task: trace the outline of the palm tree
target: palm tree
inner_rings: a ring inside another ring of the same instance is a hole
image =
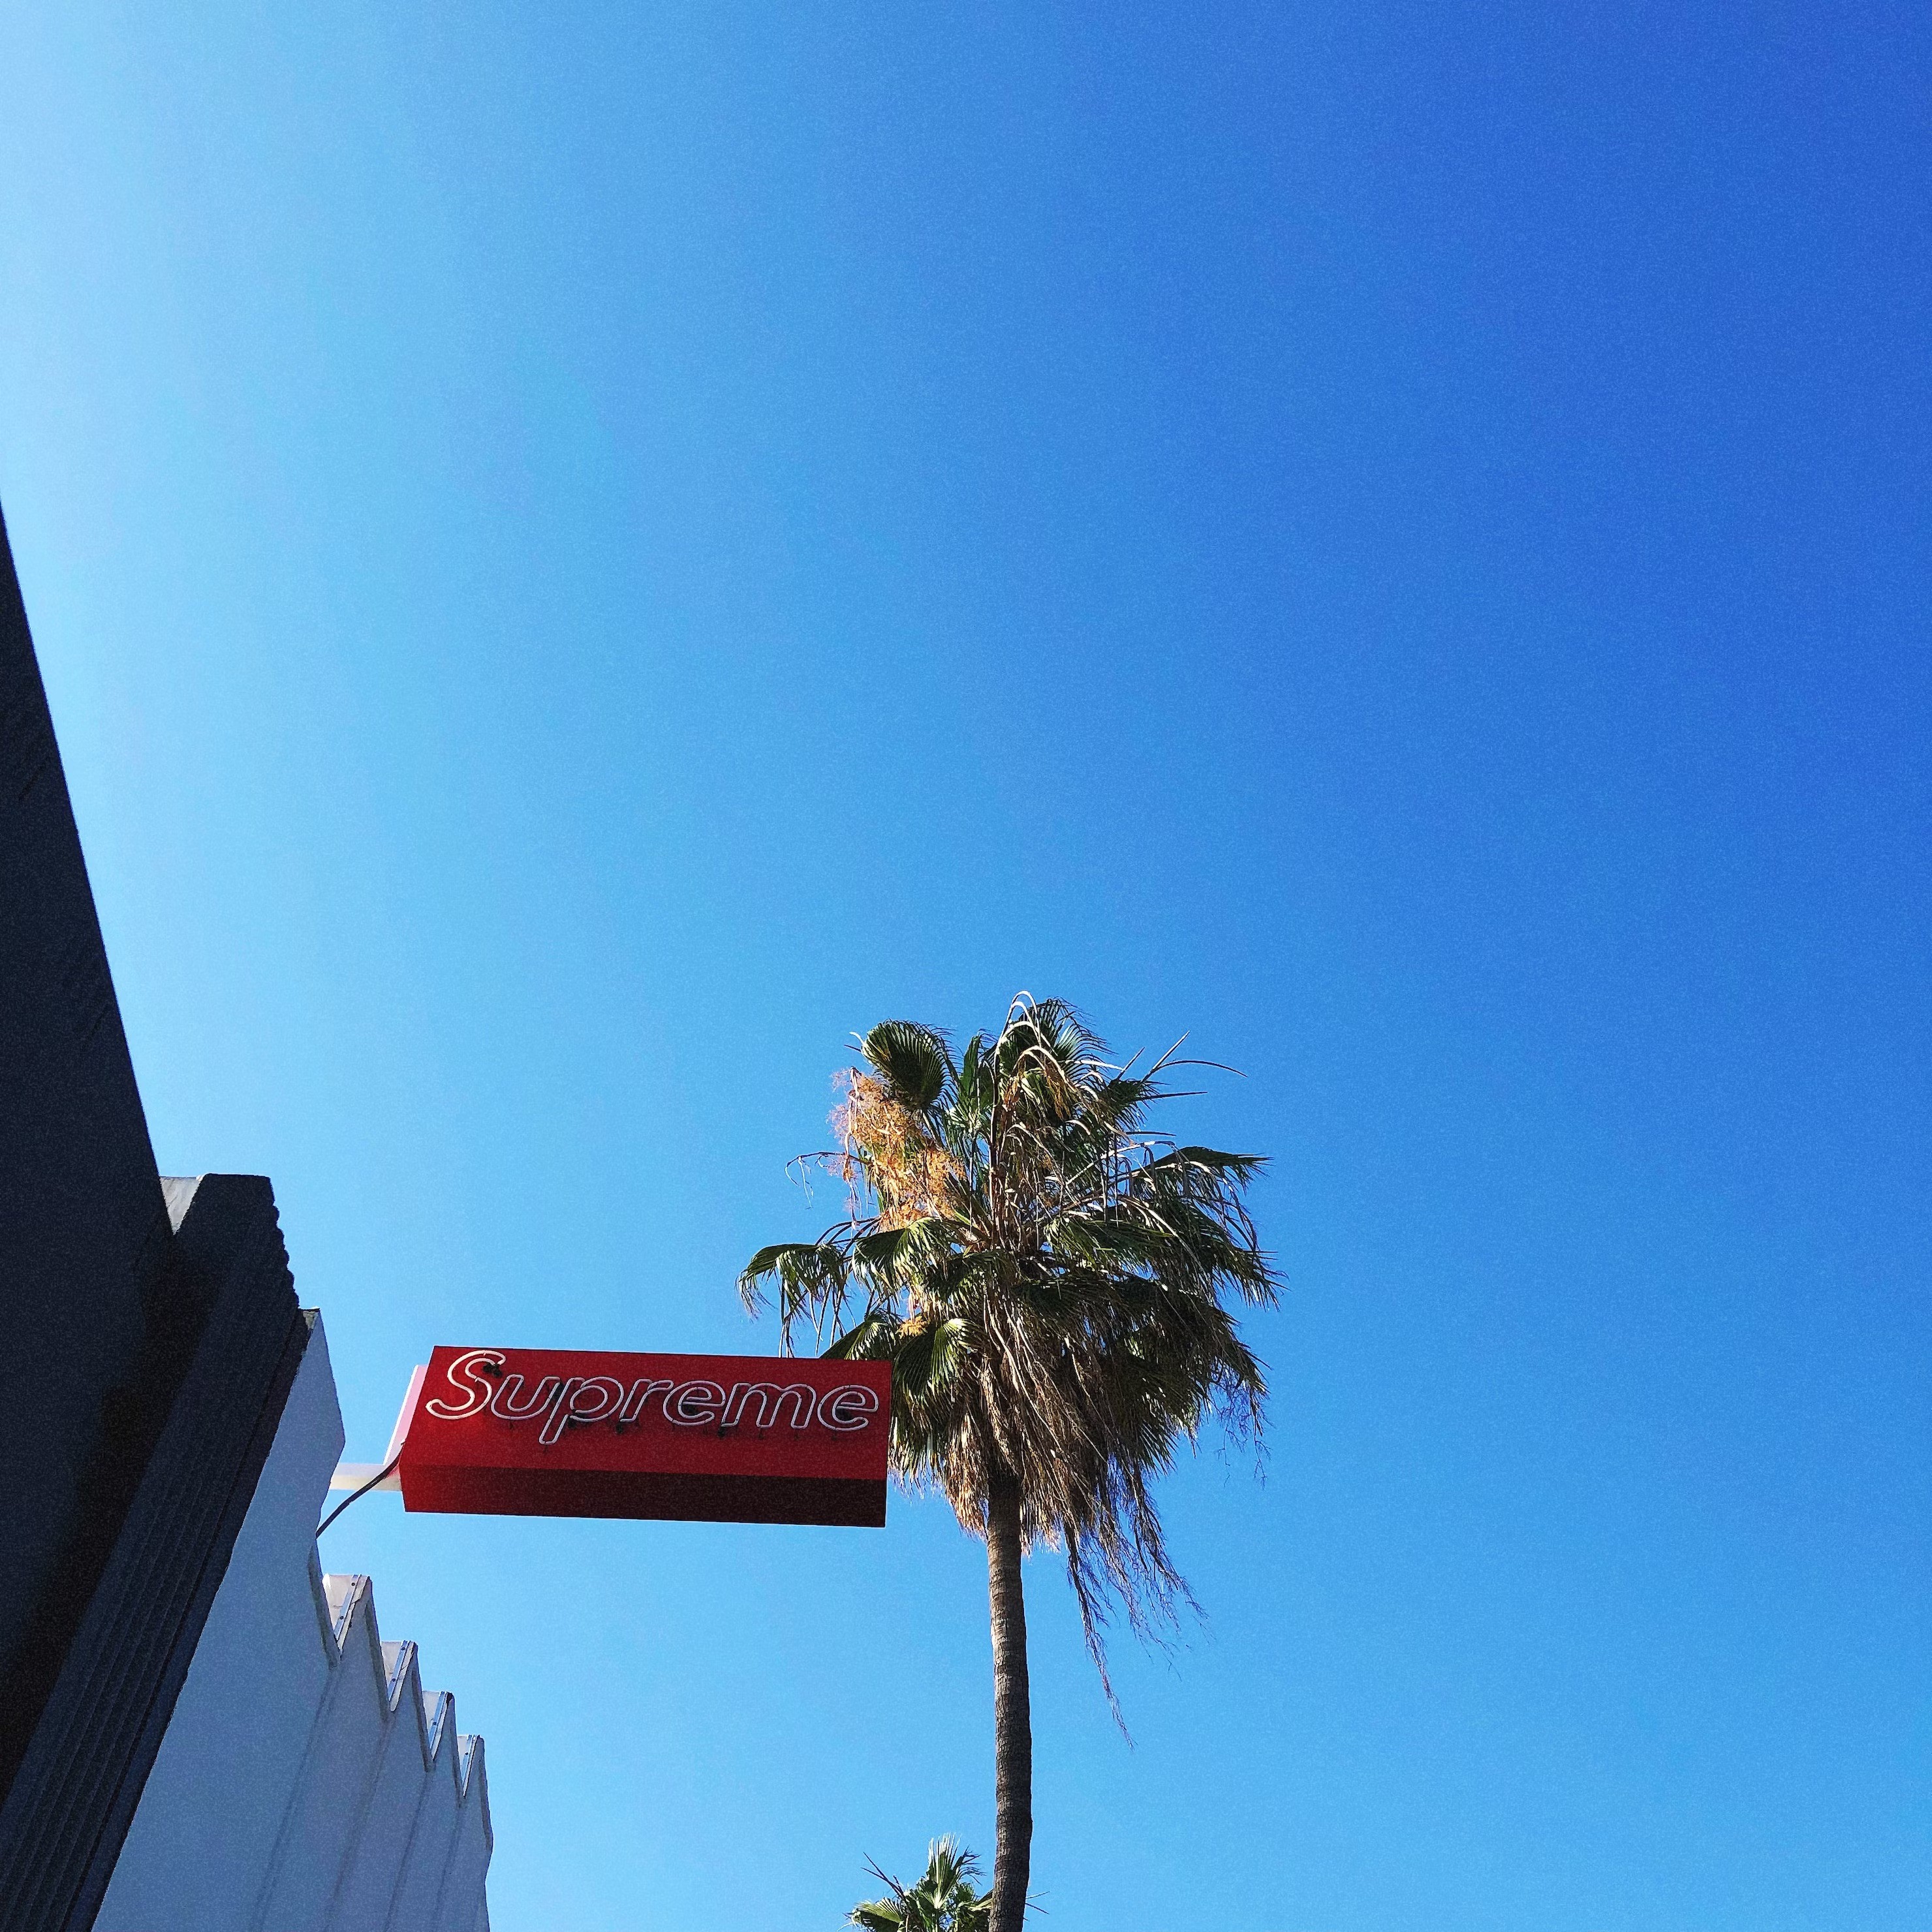
[[[1278,1283],[1242,1203],[1260,1159],[1170,1142],[1148,1130],[1171,1056],[1142,1073],[1107,1064],[1105,1046],[1065,1003],[1021,996],[995,1035],[975,1034],[956,1061],[946,1034],[911,1022],[886,1021],[867,1034],[834,1120],[842,1144],[829,1157],[852,1190],[848,1216],[815,1242],[767,1246],[747,1263],[739,1286],[754,1312],[775,1286],[785,1348],[806,1324],[826,1355],[891,1361],[892,1464],[903,1480],[943,1492],[964,1529],[986,1541],[994,1674],[996,1846],[990,1932],[1021,1932],[1030,1876],[1032,1744],[1021,1556],[1040,1544],[1060,1547],[1109,1701],[1102,1636],[1112,1606],[1144,1636],[1194,1600],[1168,1555],[1150,1484],[1212,1414],[1251,1438],[1260,1426],[1264,1378],[1222,1296],[1270,1305]]]
[[[888,1889],[888,1897],[854,1905],[845,1922],[868,1932],[988,1932],[992,1893],[974,1888],[980,1865],[977,1857],[949,1835],[931,1842],[926,1870],[912,1887],[906,1888],[868,1861],[868,1869]]]

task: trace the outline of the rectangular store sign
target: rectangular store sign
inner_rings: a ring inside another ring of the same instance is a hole
[[[883,1526],[885,1522],[890,1387],[889,1364],[801,1359],[438,1347],[412,1390],[398,1470],[405,1507],[410,1510]]]

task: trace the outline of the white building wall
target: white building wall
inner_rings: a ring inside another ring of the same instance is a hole
[[[316,1558],[314,1529],[344,1439],[326,1342],[318,1322],[97,1921],[98,1932],[488,1932],[484,1882],[492,1842],[482,1741],[456,1734],[453,1700],[422,1690],[414,1644],[382,1642],[368,1578],[323,1576]]]

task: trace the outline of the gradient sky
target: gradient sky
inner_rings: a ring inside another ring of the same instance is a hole
[[[1220,1924],[1275,1932],[1904,1932],[1932,1922],[1928,733],[1932,733],[1932,14],[1900,4],[1049,6],[64,4],[0,11],[0,501],[4,500],[162,1168],[270,1174],[304,1300],[323,1309],[355,1456],[379,1454],[410,1368],[436,1342],[756,1351],[731,1284],[748,1252],[834,1217],[788,1181],[787,1157],[818,1144],[851,1034],[888,1015],[987,1026],[1018,988],[1070,997],[1123,1049],[1170,1042],[1237,1065],[1178,1113],[1185,1133],[1272,1155],[1258,1211],[1291,1292],[1252,1330],[1275,1388],[1267,1475],[1210,1452],[1164,1487],[1174,1545],[1209,1615],[1170,1658],[1117,1650],[1132,1748],[1112,1729],[1050,1555],[1029,1567],[1038,1744],[1035,1878],[1049,1932]],[[990,1688],[982,1559],[940,1505],[896,1497],[886,1532],[413,1517],[371,1498],[326,1540],[489,1743],[497,1932],[818,1932],[941,1831],[992,1846]]]

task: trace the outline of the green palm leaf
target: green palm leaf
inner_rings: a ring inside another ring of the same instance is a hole
[[[1104,1637],[1116,1615],[1137,1635],[1159,1636],[1193,1600],[1168,1553],[1152,1484],[1214,1420],[1244,1440],[1258,1438],[1266,1393],[1265,1370],[1240,1336],[1233,1309],[1273,1304],[1280,1283],[1245,1206],[1262,1157],[1168,1141],[1153,1131],[1172,1054],[1141,1073],[1108,1064],[1105,1043],[1065,1001],[1021,996],[996,1034],[974,1034],[956,1062],[941,1030],[906,1021],[886,1021],[866,1034],[838,1115],[842,1145],[830,1161],[852,1189],[848,1219],[814,1244],[779,1244],[754,1255],[740,1279],[748,1306],[775,1300],[788,1342],[801,1322],[835,1355],[892,1363],[892,1464],[906,1482],[943,1492],[967,1531],[987,1540],[994,1608],[1000,1838],[992,1918],[946,1922],[1018,1932],[1027,1873],[1030,1750],[1018,1564],[1022,1550],[1047,1544],[1060,1550],[1109,1701]],[[862,1910],[923,1910],[917,1886]]]
[[[868,1932],[986,1932],[989,1923],[992,1894],[976,1888],[980,1862],[948,1836],[932,1841],[926,1870],[910,1887],[904,1886],[873,1864],[868,1868],[887,1888],[886,1898],[857,1904],[848,1913],[846,1922]]]

